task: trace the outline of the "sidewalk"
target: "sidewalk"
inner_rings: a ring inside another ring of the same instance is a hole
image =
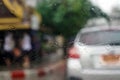
[[[19,70],[8,71],[4,71],[0,72],[0,80],[64,80],[65,72],[65,60],[60,60],[60,61],[46,65],[33,69],[29,69]]]

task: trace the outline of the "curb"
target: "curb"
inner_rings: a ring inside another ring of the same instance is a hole
[[[46,77],[50,74],[56,73],[54,72],[61,70],[59,71],[64,71],[65,67],[65,61],[63,60],[61,61],[60,61],[56,63],[43,67],[36,69],[30,69],[18,70],[8,71],[4,71],[0,72],[0,80],[50,80]]]

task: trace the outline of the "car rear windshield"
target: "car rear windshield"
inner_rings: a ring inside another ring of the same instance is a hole
[[[87,45],[120,45],[120,31],[98,31],[96,32],[92,32],[81,34],[80,38],[80,42],[81,42]]]

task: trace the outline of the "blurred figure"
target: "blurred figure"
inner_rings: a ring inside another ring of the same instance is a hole
[[[5,41],[4,39],[5,43],[4,41],[4,46],[3,46],[5,54],[4,53],[6,65],[9,66],[10,66],[12,59],[12,50],[14,49],[15,45],[15,40],[14,42],[12,33],[7,33],[6,37],[5,35]]]
[[[32,40],[33,40],[32,43],[32,52],[35,54],[31,54],[31,59],[34,60],[40,61],[41,57],[42,59],[41,49],[41,45],[40,38],[36,36],[34,36]]]
[[[6,52],[10,52],[14,49],[15,45],[15,42],[14,42],[12,33],[8,33],[5,37],[4,49]]]
[[[30,68],[30,60],[28,55],[25,55],[23,58],[23,64],[22,64],[24,68]]]
[[[31,35],[32,43],[32,47],[33,49],[32,50],[34,54],[31,55],[32,60],[34,60],[38,59],[38,56],[41,57],[41,54],[39,54],[41,49],[40,36],[39,34],[41,33],[39,33],[40,25],[39,17],[37,16],[35,11],[34,8],[30,7],[29,6],[30,14],[30,21],[31,33],[30,31]]]
[[[21,43],[21,47],[23,51],[24,55],[29,54],[30,54],[30,53],[32,49],[31,40],[30,36],[26,33],[24,33],[23,38]]]
[[[51,52],[51,48],[53,48],[53,44],[52,46],[53,41],[54,41],[52,36],[46,34],[43,36],[42,45],[42,51],[43,55],[46,54],[52,53]]]
[[[33,8],[32,7],[28,7],[30,8],[30,19],[31,31],[32,36],[36,36],[39,30],[40,26],[39,18],[38,17],[35,13]]]
[[[56,39],[58,46],[57,44],[58,48],[56,50],[57,55],[57,59],[62,59],[64,55],[64,48],[63,50],[64,42],[64,37],[62,35],[58,35],[57,37],[56,35],[55,41]],[[59,46],[60,46],[60,47],[59,48]]]
[[[16,67],[22,67],[23,60],[23,56],[21,50],[18,48],[14,48],[13,53],[13,65]]]
[[[27,62],[30,60],[30,56],[34,53],[31,52],[32,50],[31,38],[30,37],[27,33],[24,33],[21,43],[21,47],[23,52],[23,54],[25,57],[24,56],[24,61]],[[27,56],[26,57],[26,55],[27,55]]]

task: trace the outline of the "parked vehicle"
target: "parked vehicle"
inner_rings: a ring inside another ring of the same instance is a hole
[[[98,27],[88,27],[84,28],[78,33],[74,42],[74,43],[73,47],[68,50],[68,55],[69,57],[67,61],[67,76],[68,80],[119,80],[120,72],[120,29],[117,25],[117,27],[111,26],[112,27],[106,26],[100,26]]]

